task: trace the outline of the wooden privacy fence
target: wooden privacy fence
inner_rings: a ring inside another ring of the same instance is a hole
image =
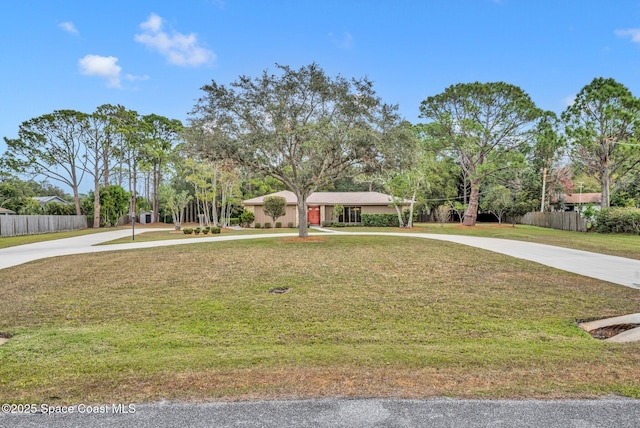
[[[569,211],[567,212],[530,212],[521,217],[518,223],[529,225],[560,230],[586,232],[587,228],[586,219],[580,217],[579,212]]]
[[[23,235],[27,235],[75,230],[87,228],[87,216],[63,215],[0,215],[0,237],[5,237]]]

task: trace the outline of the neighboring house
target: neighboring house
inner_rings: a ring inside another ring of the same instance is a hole
[[[325,221],[335,221],[354,224],[361,223],[361,214],[395,214],[396,210],[392,205],[392,196],[376,192],[314,192],[307,198],[308,212],[308,221],[310,225],[320,225]],[[248,210],[254,212],[255,222],[263,225],[267,222],[273,223],[273,219],[265,214],[263,210],[263,198],[267,196],[281,196],[287,200],[286,215],[276,220],[286,226],[290,223],[297,227],[299,223],[297,205],[297,199],[294,193],[290,191],[282,191],[243,201],[243,206]],[[335,205],[342,205],[344,209],[339,219],[331,219]],[[406,201],[407,208],[410,201]]]
[[[558,197],[552,197],[551,202],[553,204],[563,204],[565,208],[565,211],[580,211],[582,207],[588,204],[592,204],[596,209],[600,209],[602,193],[574,193],[572,194],[565,194]]]
[[[52,202],[64,204],[66,205],[70,203],[63,199],[57,196],[40,196],[38,197],[33,197],[32,199],[36,200],[40,205],[44,205],[47,203]]]
[[[1,208],[0,206],[0,215],[14,215],[17,214],[13,211],[5,208]]]

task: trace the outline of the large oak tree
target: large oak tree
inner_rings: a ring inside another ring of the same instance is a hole
[[[434,136],[444,141],[454,157],[459,160],[460,167],[470,180],[470,195],[468,208],[465,212],[463,224],[470,226],[475,225],[477,216],[480,190],[483,180],[500,170],[511,167],[512,153],[526,148],[531,144],[532,126],[541,113],[526,93],[519,87],[502,82],[486,83],[457,84],[448,87],[443,93],[429,97],[423,101],[420,108],[421,117],[429,119],[434,123],[429,128]]]
[[[385,140],[383,131],[400,124],[394,108],[384,104],[374,92],[372,82],[365,78],[349,80],[341,76],[329,77],[316,63],[295,70],[287,66],[277,65],[278,75],[266,71],[258,78],[244,76],[227,86],[214,82],[203,87],[204,95],[195,106],[190,125],[200,127],[213,136],[207,140],[213,145],[207,152],[212,156],[230,159],[255,171],[282,181],[297,197],[300,237],[307,237],[307,198],[313,192],[351,174],[354,168],[379,157],[379,147]]]

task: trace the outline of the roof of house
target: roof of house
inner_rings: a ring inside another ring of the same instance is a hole
[[[68,204],[68,202],[61,198],[57,196],[39,196],[37,197],[33,197],[33,199],[40,203],[42,205],[43,205],[50,202],[54,202],[59,203]]]
[[[15,214],[15,212],[11,210],[6,208],[1,208],[0,206],[0,214]]]
[[[565,194],[564,199],[565,203],[570,204],[589,204],[587,203],[599,204],[601,201],[602,193],[574,193],[572,194]]]
[[[307,204],[314,205],[383,205],[387,206],[391,204],[393,198],[389,195],[377,192],[314,192],[307,198]],[[295,194],[290,191],[282,191],[258,197],[243,201],[243,205],[262,205],[264,197],[269,196],[279,196],[284,197],[287,201],[287,205],[293,205],[297,204],[297,199]],[[405,200],[406,204],[411,201]]]

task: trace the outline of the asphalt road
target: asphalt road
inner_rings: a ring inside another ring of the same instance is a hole
[[[152,428],[175,427],[241,427],[245,428],[282,427],[326,427],[330,428],[347,427],[425,427],[442,428],[477,427],[594,428],[636,428],[640,426],[640,400],[616,399],[584,400],[534,400],[512,401],[435,399],[429,400],[347,399],[323,399],[298,401],[269,401],[195,404],[163,402],[130,406],[124,405],[128,413],[114,413],[109,406],[108,413],[83,413],[61,414],[0,414],[0,427],[14,428],[41,427],[71,428],[80,427],[131,427]]]

